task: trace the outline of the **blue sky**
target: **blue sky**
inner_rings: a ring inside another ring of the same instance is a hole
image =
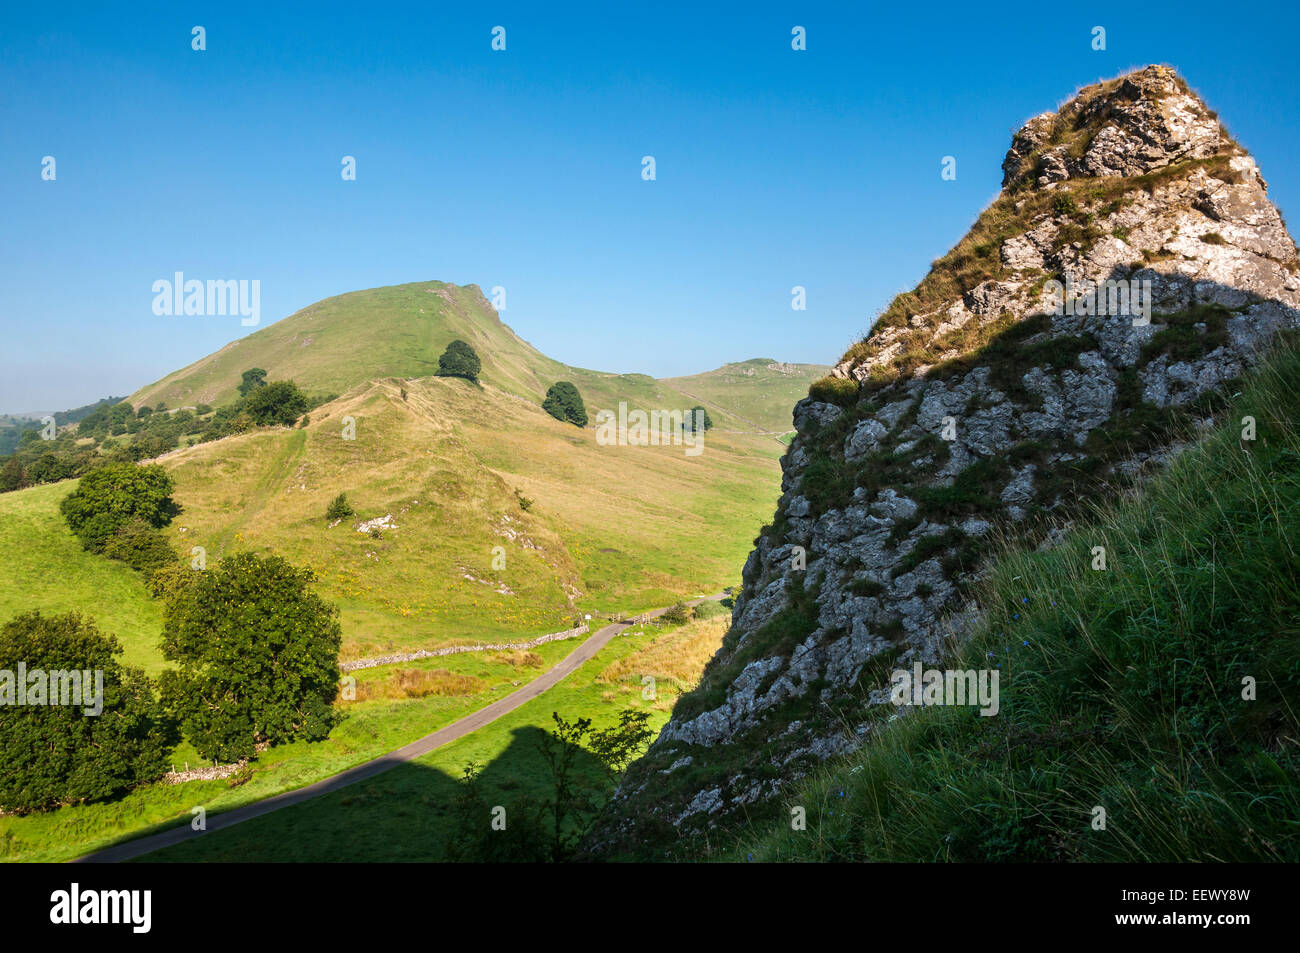
[[[879,11],[862,4],[605,5],[322,3],[301,6],[223,4],[5,4],[0,29],[0,412],[60,409],[131,391],[251,330],[232,317],[155,317],[152,282],[169,277],[259,279],[263,326],[325,296],[427,278],[507,288],[506,322],[545,353],[576,366],[670,376],[756,356],[833,363],[895,293],[913,285],[997,193],[1009,135],[1027,117],[1055,106],[1079,86],[1152,61],[1177,66],[1257,159],[1284,214],[1300,208],[1300,100],[1295,91],[1295,5],[1253,4],[1249,16],[1227,16],[1221,3],[1094,4],[964,11],[938,3]],[[340,179],[341,156],[357,157],[357,181]],[[957,157],[957,181],[940,179],[942,156]],[[807,311],[790,309],[793,285],[807,287]],[[807,28],[807,51],[790,50],[793,26]],[[657,180],[641,180],[641,156],[655,156]],[[55,156],[57,180],[41,181],[41,158]],[[192,26],[206,27],[207,50],[191,50]],[[507,50],[491,51],[491,29],[505,26]],[[1107,28],[1107,50],[1091,50],[1093,26]]]

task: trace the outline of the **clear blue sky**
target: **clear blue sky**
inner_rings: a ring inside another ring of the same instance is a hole
[[[131,391],[247,332],[235,317],[155,317],[151,283],[172,276],[260,279],[263,326],[327,295],[426,278],[507,288],[506,322],[545,353],[576,366],[670,376],[755,356],[833,363],[895,293],[913,285],[998,192],[1001,161],[1014,127],[1087,83],[1151,61],[1178,67],[1258,161],[1284,214],[1300,208],[1300,97],[1296,96],[1296,5],[1168,3],[960,7],[946,4],[844,4],[627,5],[316,3],[292,10],[268,2],[204,4],[4,4],[0,32],[0,411],[60,409]],[[807,287],[807,312],[790,310],[791,286]],[[940,180],[942,156],[958,158],[957,181]],[[807,52],[790,50],[792,26],[807,28]],[[344,154],[357,157],[357,181],[339,178]],[[641,156],[657,158],[657,181],[641,180]],[[207,28],[207,51],[191,51],[192,26]],[[1107,51],[1090,49],[1092,26],[1107,28]],[[505,53],[489,49],[494,25],[507,28]],[[42,156],[56,157],[57,181],[41,181]]]

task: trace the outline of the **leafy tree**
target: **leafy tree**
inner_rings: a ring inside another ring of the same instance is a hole
[[[160,532],[140,519],[135,518],[122,525],[105,543],[104,555],[124,562],[147,577],[162,568],[177,563],[177,555]]]
[[[559,420],[571,423],[579,427],[585,427],[588,421],[588,417],[583,400],[575,385],[566,381],[561,381],[551,385],[541,406],[547,413]]]
[[[343,519],[353,515],[355,511],[346,498],[346,493],[340,493],[329,505],[325,514],[327,520],[331,521]]]
[[[653,733],[647,726],[650,713],[628,709],[621,712],[618,723],[610,728],[593,729],[591,719],[581,718],[568,723],[556,711],[551,715],[557,727],[543,737],[538,751],[550,770],[552,783],[550,847],[551,859],[556,862],[568,859],[591,825],[626,766],[641,753],[653,738]],[[586,752],[594,756],[604,770],[604,777],[594,779],[580,769],[579,756],[584,753],[584,740]]]
[[[263,385],[250,393],[244,400],[244,412],[248,414],[257,425],[264,426],[275,424],[290,425],[308,410],[308,402],[306,396],[292,381],[279,381]]]
[[[480,359],[472,347],[462,340],[454,340],[449,344],[439,360],[438,376],[460,377],[477,382],[481,367]]]
[[[661,613],[660,618],[665,622],[672,625],[684,625],[689,619],[689,611],[687,607],[684,603],[680,601]]]
[[[75,613],[50,617],[34,612],[16,616],[0,628],[0,672],[15,672],[23,662],[29,675],[35,671],[92,672],[89,687],[83,682],[81,706],[63,703],[72,701],[70,684],[65,700],[61,681],[48,680],[45,704],[32,704],[29,682],[28,704],[16,705],[13,696],[0,705],[0,754],[5,766],[0,773],[0,808],[20,812],[109,797],[132,786],[154,780],[166,770],[168,756],[179,739],[176,728],[153,695],[149,680],[142,671],[120,665],[115,657],[122,652],[118,639],[100,632],[91,621]],[[97,707],[94,672],[102,673],[102,709],[99,714],[86,714]],[[0,676],[0,697],[18,691],[12,677]],[[55,691],[59,692],[59,704],[49,704]]]
[[[203,416],[211,413],[213,408],[209,405],[205,403],[198,403],[195,408],[195,413],[200,416]]]
[[[149,417],[154,413],[154,409],[148,405],[143,405],[137,410],[136,415],[137,419],[143,419]]]
[[[166,525],[179,509],[171,498],[174,487],[172,479],[160,465],[139,466],[133,463],[110,463],[92,470],[81,478],[79,487],[62,500],[60,509],[72,530],[81,540],[85,548],[94,552],[102,552],[110,537],[123,525],[134,519],[156,528]]]
[[[706,408],[698,404],[687,414],[683,423],[683,429],[688,432],[694,432],[697,414],[701,415],[703,430],[706,431],[713,428],[713,422],[710,417]]]
[[[267,385],[266,379],[267,371],[260,368],[251,368],[243,372],[241,382],[238,386],[238,391],[241,396],[245,397],[254,391]]]
[[[163,655],[180,669],[164,673],[160,682],[165,705],[181,719],[185,734],[203,756],[228,762],[251,757],[258,742],[283,743],[298,739],[313,741],[326,738],[339,717],[332,705],[339,681],[338,656],[341,640],[338,610],[307,588],[316,578],[310,570],[298,570],[281,557],[244,553],[226,557],[179,590],[164,609]]]
[[[19,489],[27,485],[24,469],[20,460],[15,457],[10,457],[0,469],[0,492],[7,492]]]

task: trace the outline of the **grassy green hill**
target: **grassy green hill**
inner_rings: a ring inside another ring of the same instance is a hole
[[[478,286],[429,281],[357,291],[325,299],[238,340],[136,392],[128,399],[137,406],[165,401],[169,406],[218,405],[234,398],[243,371],[256,366],[267,370],[269,379],[291,379],[313,394],[341,394],[369,381],[387,378],[426,378],[436,373],[439,357],[450,341],[462,338],[474,347],[482,360],[482,380],[500,390],[539,404],[550,386],[561,379],[573,382],[580,390],[591,416],[600,408],[616,408],[619,400],[644,409],[687,409],[704,398],[718,427],[755,430],[754,419],[766,420],[761,429],[789,430],[789,407],[806,393],[808,383],[827,370],[809,365],[776,365],[795,369],[788,373],[764,370],[772,361],[752,361],[679,380],[693,394],[687,395],[672,381],[659,381],[645,374],[615,374],[567,366],[542,354],[503,323]]]
[[[988,718],[967,707],[920,707],[877,728],[858,754],[835,762],[791,791],[787,804],[807,808],[807,831],[791,831],[788,809],[729,855],[733,859],[784,861],[1300,861],[1300,491],[1300,350],[1283,348],[1248,385],[1218,428],[1132,499],[1105,503],[1048,552],[1004,554],[980,597],[989,619],[952,667],[1000,670],[1000,713]],[[1258,439],[1242,441],[1242,419],[1249,414],[1258,424]],[[1107,571],[1091,569],[1096,546],[1107,549]],[[1105,829],[1094,827],[1098,807],[1105,810]]]
[[[726,365],[717,369],[694,375],[664,379],[662,383],[694,398],[709,408],[711,417],[718,410],[723,410],[750,425],[779,434],[792,431],[791,411],[795,403],[807,396],[809,384],[831,372],[831,367],[814,364],[784,364],[764,357]]]
[[[161,607],[149,595],[141,576],[123,564],[86,552],[59,512],[58,502],[76,487],[75,479],[0,495],[0,621],[36,608],[47,614],[76,610],[94,617],[102,629],[117,636],[124,646],[124,660],[154,674],[164,666],[157,645],[161,624]]]
[[[593,431],[558,422],[532,404],[496,389],[456,379],[432,378],[421,381],[382,381],[364,386],[312,412],[308,428],[261,431],[188,448],[164,458],[185,511],[168,530],[177,548],[204,547],[210,560],[237,549],[275,552],[318,571],[323,595],[343,608],[344,658],[447,642],[563,629],[578,613],[626,610],[669,604],[684,595],[714,592],[732,584],[751,540],[754,521],[779,493],[778,444],[755,434],[710,434],[702,454],[688,458],[681,447],[599,447]],[[358,514],[338,526],[328,527],[323,515],[332,497],[345,491]],[[377,539],[355,530],[359,522],[391,515],[394,526]],[[356,440],[342,440],[343,417],[355,419]],[[503,547],[505,570],[491,568],[496,546]]]
[[[200,546],[210,564],[233,551],[276,553],[317,572],[319,594],[341,608],[343,660],[464,642],[517,640],[567,627],[582,615],[640,611],[735,585],[754,532],[779,495],[781,445],[749,418],[763,402],[732,384],[711,392],[735,412],[645,375],[617,375],[567,367],[540,354],[501,323],[478,289],[426,282],[330,298],[249,336],[133,395],[133,403],[217,404],[233,398],[243,370],[259,366],[312,392],[341,395],[313,409],[303,426],[265,428],[176,450],[158,460],[174,477],[181,512],[164,532],[185,561]],[[438,671],[448,693],[403,698],[390,667],[359,674],[363,700],[348,704],[350,718],[323,743],[285,745],[260,755],[249,779],[146,786],[114,801],[0,820],[0,855],[13,860],[67,859],[121,837],[176,822],[198,799],[213,811],[303,785],[399,746],[482,706],[542,670],[494,654],[431,660],[409,668]],[[125,643],[127,660],[155,673],[165,666],[159,652],[161,608],[132,569],[82,550],[59,514],[58,503],[76,484],[66,481],[0,495],[0,620],[26,610],[81,610]],[[722,637],[723,623],[715,621],[684,641],[621,640],[555,697],[571,713],[608,714],[639,698],[639,672],[648,666],[676,690],[689,684]],[[593,428],[579,429],[548,416],[539,406],[547,387],[562,378],[578,385],[591,416],[622,401],[643,409],[684,409],[705,401],[716,424],[699,456],[687,456],[684,447],[600,446]],[[448,771],[466,751],[495,758],[497,783],[508,789],[535,768],[500,757],[515,732],[534,737],[548,727],[551,704],[545,697],[495,730],[446,754]],[[471,342],[483,360],[483,384],[431,376],[444,346],[455,337]],[[356,514],[331,526],[323,514],[337,494],[345,492]],[[540,663],[554,664],[573,644],[539,648]],[[648,656],[607,675],[610,664],[642,649]],[[756,391],[778,379],[759,372],[741,381]],[[173,760],[198,763],[198,755],[184,743]],[[659,722],[667,715],[663,700],[649,704]],[[357,532],[363,522],[384,520],[377,532]]]

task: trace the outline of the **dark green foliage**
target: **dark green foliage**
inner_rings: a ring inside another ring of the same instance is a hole
[[[849,583],[848,589],[853,595],[861,597],[873,597],[878,596],[883,593],[885,587],[877,581],[866,578],[856,578]]]
[[[713,422],[710,417],[706,408],[701,405],[696,405],[685,415],[683,423],[683,429],[688,432],[694,432],[697,415],[702,422],[702,430],[706,432],[713,427]]]
[[[439,359],[438,376],[463,378],[477,382],[481,367],[481,362],[477,354],[469,344],[459,339],[451,342]]]
[[[1167,325],[1144,344],[1137,365],[1143,366],[1162,355],[1167,355],[1171,362],[1195,360],[1228,343],[1227,320],[1233,312],[1221,306],[1212,304],[1199,304],[1176,314],[1153,316],[1153,323]]]
[[[549,809],[551,824],[551,860],[558,862],[571,858],[578,843],[590,828],[609,793],[613,790],[619,776],[653,739],[654,733],[647,726],[649,712],[624,709],[616,726],[593,730],[591,719],[582,718],[570,723],[554,712],[552,716],[556,727],[543,738],[538,750],[550,769],[552,793]],[[580,757],[586,753],[593,754],[604,771],[604,776],[594,779],[581,770]]]
[[[575,385],[566,381],[561,381],[551,385],[541,406],[547,413],[561,421],[571,423],[579,427],[585,427],[588,421],[588,417],[583,400]]]
[[[243,409],[256,425],[262,426],[293,424],[308,408],[308,401],[305,394],[291,381],[277,381],[256,388],[245,398]]]
[[[8,492],[22,488],[27,485],[26,475],[21,461],[15,458],[9,458],[0,469],[0,492]]]
[[[454,834],[446,840],[443,860],[459,863],[540,863],[551,859],[553,833],[546,806],[520,797],[502,803],[496,794],[491,801],[483,793],[479,764],[471,763],[465,766],[456,795],[452,798],[449,825]],[[504,828],[492,826],[499,819],[504,822]],[[504,809],[504,816],[493,812],[499,807]]]
[[[260,368],[252,368],[243,372],[241,382],[238,386],[238,392],[242,397],[246,397],[254,391],[267,385],[266,379],[267,371]]]
[[[346,497],[346,493],[341,493],[334,498],[327,508],[325,516],[327,520],[331,521],[340,520],[348,517],[354,515],[354,509],[348,501]]]
[[[83,709],[96,709],[93,673],[82,695],[83,705],[39,704],[15,704],[16,696],[0,706],[0,755],[5,763],[0,774],[0,809],[15,811],[43,809],[66,803],[102,799],[158,777],[167,769],[167,759],[179,736],[154,697],[148,680],[140,670],[121,666],[115,658],[122,651],[116,639],[99,631],[92,622],[75,613],[50,617],[34,612],[14,617],[0,629],[0,670],[16,673],[21,662],[30,678],[32,671],[102,671],[102,712],[89,716]],[[17,689],[0,681],[0,691]],[[61,690],[50,680],[51,693]]]
[[[103,553],[107,556],[124,562],[147,577],[163,567],[176,564],[178,556],[158,530],[141,519],[135,518],[120,526],[106,542]]]
[[[141,466],[131,463],[114,463],[97,468],[84,476],[77,489],[62,500],[60,509],[72,530],[81,540],[85,548],[94,552],[102,552],[110,538],[126,523],[138,519],[148,526],[156,528],[166,525],[178,510],[171,496],[174,485],[172,479],[160,465]]]
[[[728,614],[728,608],[723,606],[721,602],[709,599],[701,602],[694,607],[691,613],[692,620],[702,620]]]
[[[164,613],[163,655],[180,669],[164,673],[160,682],[165,703],[182,721],[185,734],[203,756],[229,762],[252,756],[258,742],[282,743],[298,739],[313,741],[325,738],[339,717],[332,706],[340,676],[337,659],[342,637],[336,610],[308,588],[315,578],[309,570],[298,570],[281,557],[246,553],[225,557],[216,567],[200,573],[169,602]]]
[[[689,609],[684,603],[678,602],[664,611],[659,618],[668,624],[673,625],[684,625],[689,619]]]

